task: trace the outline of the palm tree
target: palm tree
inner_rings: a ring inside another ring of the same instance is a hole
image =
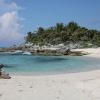
[[[63,31],[64,27],[63,23],[57,23],[55,28],[56,30],[56,32],[61,33],[59,32]]]
[[[33,40],[33,33],[29,32],[27,33],[26,42],[32,42]]]

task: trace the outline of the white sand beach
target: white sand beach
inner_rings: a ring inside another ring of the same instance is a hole
[[[20,75],[13,75],[11,79],[5,80],[7,79],[0,79],[0,100],[100,100],[100,70],[96,70],[92,71],[85,72],[73,73],[64,74],[54,75],[50,75],[36,76],[32,75],[28,76]],[[94,49],[78,49],[81,51],[87,52],[90,54],[88,55],[84,55],[87,56],[96,57],[100,57],[100,48],[96,48]]]
[[[84,49],[73,49],[73,51],[82,51],[83,53],[87,53],[89,54],[84,56],[94,57],[99,58],[100,58],[100,48],[88,48]]]

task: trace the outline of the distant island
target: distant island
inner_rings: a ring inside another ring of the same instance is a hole
[[[47,28],[40,27],[36,30],[38,31],[30,32],[28,32],[26,37],[25,38],[25,43],[19,46],[15,46],[7,48],[1,48],[0,51],[7,52],[13,52],[13,54],[22,54],[20,53],[27,54],[33,54],[50,55],[83,55],[87,53],[77,52],[72,52],[71,49],[84,48],[89,48],[100,47],[100,31],[86,28],[84,27],[79,26],[76,22],[69,22],[67,25],[62,23],[57,23],[55,26]],[[19,50],[21,51],[18,51]]]

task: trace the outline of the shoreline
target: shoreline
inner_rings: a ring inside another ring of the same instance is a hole
[[[61,76],[65,75],[63,76],[70,75],[79,74],[83,73],[83,74],[87,73],[96,72],[100,72],[100,69],[95,69],[91,70],[84,71],[72,72],[68,72],[60,73],[62,72],[58,73],[60,72],[56,73],[43,73],[45,74],[39,73],[29,73],[31,74],[27,73],[29,74],[23,73],[17,74],[19,73],[15,74],[14,73],[9,75],[13,76],[12,77],[16,76],[14,77],[19,76],[20,78],[20,76],[25,77],[29,76],[27,77],[43,77],[48,76],[46,77],[51,76]]]
[[[54,72],[19,72],[15,73],[9,72],[10,76],[50,76],[63,75],[74,74],[78,73],[82,73],[89,72],[96,71],[100,70],[100,68],[96,68],[92,67],[94,68],[85,69],[81,69],[73,70],[75,69],[66,71]],[[6,72],[5,71],[5,73],[6,73]]]
[[[80,51],[84,53],[87,53],[87,55],[82,55],[88,57],[100,58],[100,47],[96,48],[91,48],[79,49],[74,49],[71,51]]]

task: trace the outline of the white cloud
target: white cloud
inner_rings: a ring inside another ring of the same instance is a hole
[[[18,5],[17,7],[16,3],[7,4],[3,2],[1,4],[0,2],[0,6],[9,8],[10,9],[15,9],[11,11],[7,11],[3,13],[0,17],[0,45],[2,45],[2,44],[6,46],[9,45],[17,44],[23,41],[24,40],[24,36],[25,35],[21,34],[20,29],[21,31],[21,26],[20,22],[22,18],[19,17],[17,9],[18,9]]]
[[[6,2],[2,0],[1,2],[0,0],[0,8],[3,8],[9,11],[10,9],[10,11],[13,10],[18,10],[22,9],[22,8],[18,6],[15,2],[7,3]]]
[[[20,35],[19,29],[20,31],[20,26],[19,21],[20,19],[17,13],[15,12],[8,12],[6,13],[1,16],[0,17],[0,41],[1,39],[4,43],[4,40],[9,41],[13,42],[11,41],[13,41],[17,43],[18,42],[23,39],[23,35],[21,33]]]

